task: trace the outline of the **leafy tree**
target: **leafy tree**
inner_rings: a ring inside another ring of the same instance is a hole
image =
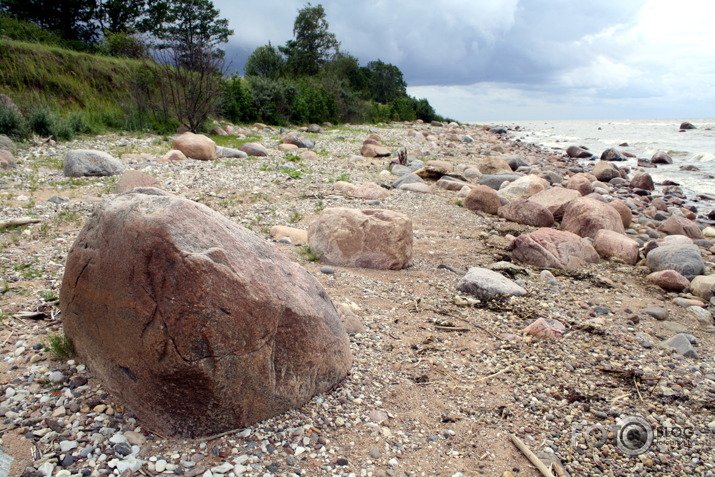
[[[152,45],[155,49],[157,58],[164,69],[165,78],[161,89],[163,96],[162,104],[167,115],[173,112],[179,121],[193,131],[199,130],[210,115],[216,112],[221,101],[223,86],[224,54],[217,46],[226,42],[233,32],[228,26],[228,20],[219,17],[219,12],[210,0],[162,0],[149,7],[149,20],[153,26],[151,30],[154,40]]]
[[[228,26],[228,19],[219,18],[220,12],[214,6],[211,0],[161,0],[150,6],[148,21],[151,26],[148,30],[155,39],[153,46],[160,51],[169,51],[178,63],[191,70],[203,69],[209,57],[223,57],[223,52],[216,47],[221,44],[226,43],[233,32]]]
[[[324,64],[328,62],[339,50],[339,43],[334,34],[328,31],[329,25],[325,17],[325,11],[322,5],[312,6],[309,2],[305,7],[299,10],[293,28],[294,39],[287,42],[285,46],[279,49],[287,56],[287,70],[295,76],[309,76],[316,75]]]
[[[290,117],[292,105],[297,93],[297,89],[294,83],[283,79],[275,80],[258,76],[251,76],[247,78],[254,100],[254,106],[256,110],[258,120],[269,124],[286,125]]]
[[[257,120],[258,118],[256,109],[254,105],[254,100],[253,93],[247,81],[234,74],[225,82],[225,89],[223,110],[223,114],[231,121],[235,123],[244,123]]]
[[[244,74],[247,76],[260,76],[272,79],[277,79],[281,77],[284,71],[285,65],[285,58],[276,47],[274,47],[270,44],[259,47],[250,54],[244,67]]]
[[[134,33],[135,31],[145,29],[147,25],[142,22],[143,17],[147,11],[147,0],[97,0],[97,9],[96,16],[101,27],[105,33]]]
[[[369,62],[366,69],[369,78],[370,86],[370,90],[372,93],[372,99],[381,103],[385,104],[390,102],[397,98],[406,96],[406,83],[404,80],[403,75],[399,68],[391,64],[385,63],[379,60]]]
[[[56,33],[66,40],[76,41],[90,44],[95,42],[98,38],[98,33],[94,22],[96,10],[96,0],[1,0],[0,5],[0,11],[13,17],[33,23]]]
[[[370,95],[369,90],[370,86],[369,77],[365,70],[360,67],[358,59],[350,54],[343,52],[338,52],[331,61],[325,64],[321,73],[324,78],[338,78],[346,82],[346,87],[356,92],[364,93],[367,100]]]

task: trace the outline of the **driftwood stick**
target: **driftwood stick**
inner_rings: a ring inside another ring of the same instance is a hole
[[[511,433],[510,437],[513,443],[528,459],[531,463],[537,467],[544,477],[554,477],[554,476],[547,466],[515,435]]]
[[[471,382],[478,382],[486,380],[499,375],[506,372],[511,369],[514,365],[511,365],[493,374],[480,378],[472,380],[469,381]]]
[[[435,329],[444,331],[448,331],[467,332],[471,330],[467,328],[456,327],[450,326],[445,326],[435,325]]]
[[[217,434],[198,439],[198,442],[207,442],[223,437],[241,432],[245,428],[238,428],[231,430],[227,431]]]
[[[12,336],[14,334],[15,330],[12,330],[6,338],[2,343],[0,346],[1,347],[5,345],[9,340]]]
[[[21,218],[16,218],[0,221],[0,229],[16,226],[20,226],[32,224],[41,222],[41,220],[29,217],[25,217]]]

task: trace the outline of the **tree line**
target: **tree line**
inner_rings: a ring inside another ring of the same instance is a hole
[[[282,45],[275,46],[270,43],[259,47],[247,58],[243,76],[226,74],[227,65],[222,47],[233,32],[210,0],[34,0],[0,0],[0,36],[22,40],[33,40],[78,50],[152,62],[151,73],[137,79],[147,97],[140,102],[156,104],[155,110],[196,131],[205,128],[209,119],[226,119],[235,123],[262,122],[279,125],[316,122],[373,122],[422,119],[426,121],[441,119],[427,100],[410,97],[406,90],[407,85],[399,68],[378,59],[361,66],[357,58],[340,48],[340,42],[330,30],[324,6],[307,4],[298,10],[293,29],[293,38]],[[22,27],[28,22],[39,29],[30,29]]]

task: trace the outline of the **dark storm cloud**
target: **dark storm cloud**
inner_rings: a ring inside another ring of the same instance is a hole
[[[484,110],[494,117],[611,117],[615,114],[641,118],[638,108],[652,113],[654,103],[663,104],[661,117],[668,117],[674,105],[692,105],[692,117],[705,116],[715,108],[715,68],[709,51],[715,42],[715,30],[705,12],[712,11],[710,0],[689,0],[686,5],[670,0],[591,0],[413,0],[407,3],[384,0],[338,0],[322,2],[331,28],[345,50],[358,58],[363,65],[378,58],[402,69],[411,94],[429,99],[440,113],[462,120],[479,120]],[[236,33],[226,49],[234,70],[240,71],[248,55],[257,47],[269,43],[280,46],[292,37],[293,22],[304,1],[237,2],[233,0],[214,0]]]
[[[481,81],[493,81],[515,83],[546,81],[563,70],[586,64],[599,48],[598,42],[585,44],[582,40],[611,28],[628,29],[644,1],[634,1],[588,2],[532,0],[512,1],[452,1],[427,2],[341,1],[323,3],[331,29],[342,43],[342,48],[358,57],[363,64],[377,58],[399,66],[410,85],[448,84],[469,84]],[[279,2],[271,0],[248,6],[222,0],[215,3],[229,20],[236,33],[227,50],[235,68],[239,70],[252,50],[270,41],[278,46],[292,37],[292,23],[302,2]]]

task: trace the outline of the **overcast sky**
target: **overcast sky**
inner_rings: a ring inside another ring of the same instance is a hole
[[[707,0],[412,0],[405,2],[381,0],[328,0],[312,4],[323,4],[331,30],[341,43],[341,49],[357,57],[363,65],[376,58],[398,66],[404,74],[410,95],[428,99],[438,113],[460,121],[651,118],[715,118],[715,1]],[[289,0],[263,0],[259,2],[213,0],[235,32],[226,50],[234,69],[241,70],[247,56],[257,47],[266,44],[281,45],[292,38],[292,26],[298,11],[308,2]]]

